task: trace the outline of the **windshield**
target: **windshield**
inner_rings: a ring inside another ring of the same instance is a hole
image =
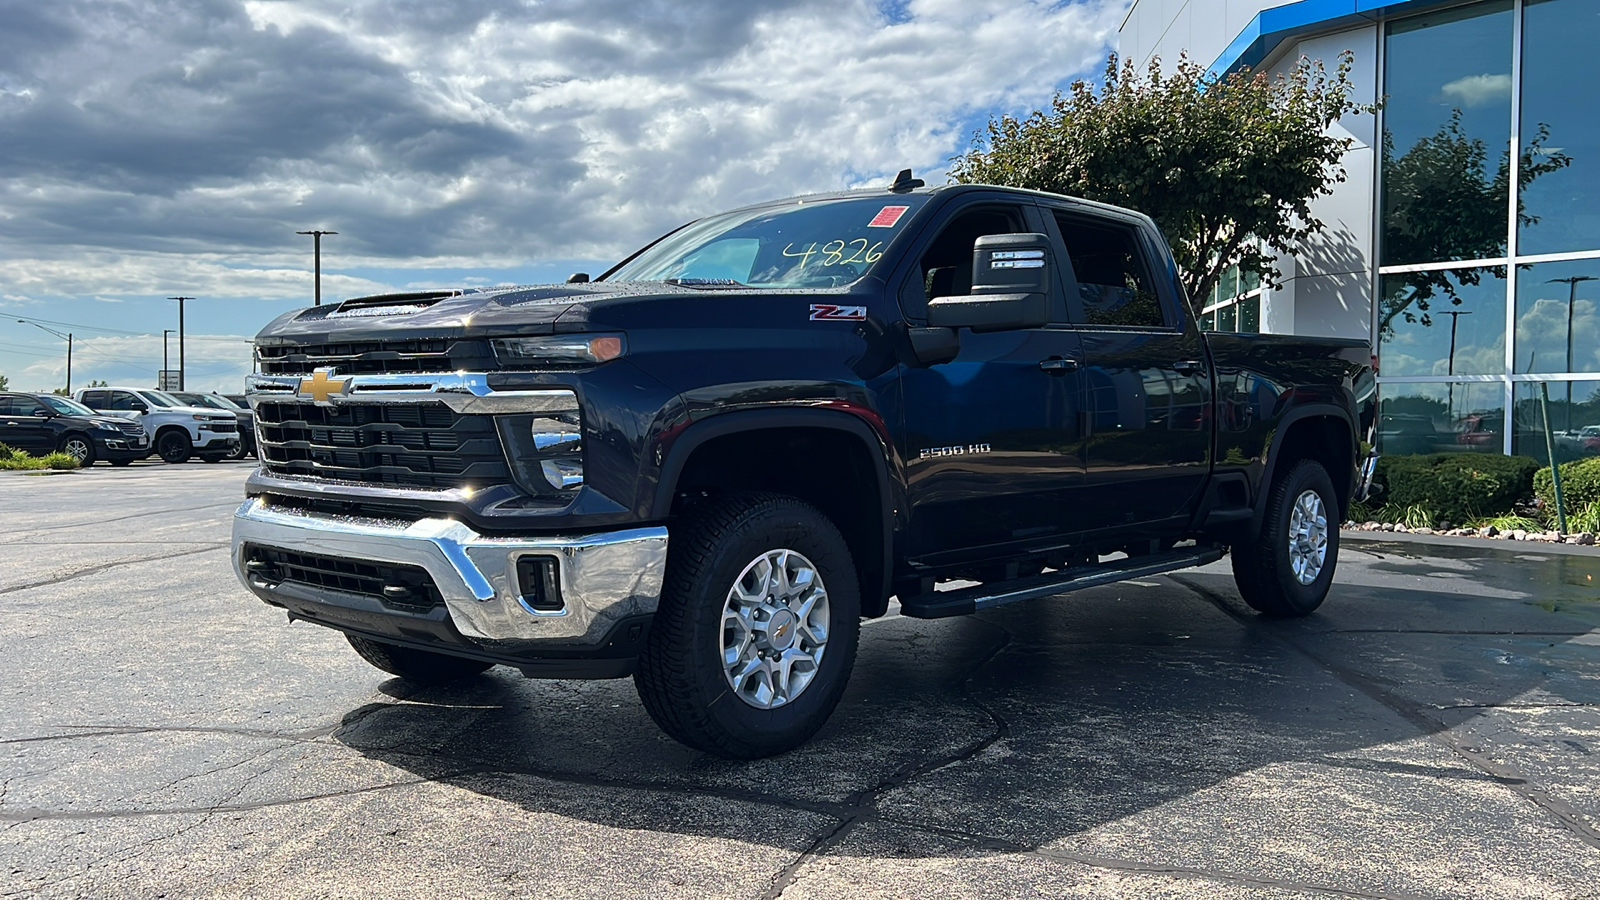
[[[206,407],[231,411],[239,409],[229,401],[217,395],[194,393],[172,393],[173,397],[191,406]]]
[[[187,405],[180,401],[174,397],[161,391],[149,390],[145,390],[140,392],[149,402],[156,406],[163,407],[177,407]]]
[[[62,415],[81,416],[94,416],[99,414],[87,407],[72,400],[58,396],[47,395],[37,397],[43,402]]]
[[[770,287],[831,287],[847,284],[866,274],[929,197],[909,194],[826,200],[799,201],[716,216],[696,221],[665,237],[608,276],[608,281],[666,281],[696,285],[758,285]]]

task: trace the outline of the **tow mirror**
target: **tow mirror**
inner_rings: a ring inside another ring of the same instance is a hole
[[[935,297],[928,302],[928,326],[954,328],[968,327],[977,332],[991,332],[1041,327],[1050,321],[1049,288],[1053,265],[1052,253],[1047,236],[1038,232],[982,236],[975,241],[970,295],[964,296]]]

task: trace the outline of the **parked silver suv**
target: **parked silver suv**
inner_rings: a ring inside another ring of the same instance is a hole
[[[144,388],[110,386],[82,389],[74,395],[79,402],[103,414],[139,421],[151,439],[156,453],[168,463],[182,463],[194,456],[208,462],[217,462],[237,452],[240,443],[236,415],[218,410],[189,406],[165,392]]]

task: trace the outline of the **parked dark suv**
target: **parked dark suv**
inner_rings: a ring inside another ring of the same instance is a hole
[[[139,423],[101,415],[73,400],[56,394],[0,393],[0,442],[36,455],[59,451],[73,455],[85,468],[101,458],[117,466],[124,466],[151,453],[150,440]]]

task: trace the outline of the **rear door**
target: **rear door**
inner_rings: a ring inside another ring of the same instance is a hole
[[[1212,452],[1211,385],[1205,347],[1195,322],[1185,309],[1164,247],[1139,219],[1094,208],[1047,204],[1049,223],[1061,241],[1077,283],[1068,299],[1074,329],[1081,343],[1081,370],[1085,388],[1084,451],[1086,485],[1078,512],[1089,526],[1097,529],[1186,521],[1198,502],[1209,472]]]
[[[0,443],[35,454],[42,454],[54,449],[48,417],[41,414],[46,411],[43,403],[32,397],[20,395],[0,396]]]
[[[1083,485],[1083,466],[1079,456],[1081,387],[1075,366],[1079,350],[1078,334],[1066,323],[1065,302],[1059,291],[1052,299],[1061,319],[1048,327],[981,334],[961,329],[959,356],[946,364],[902,370],[904,417],[902,447],[910,508],[911,557],[935,565],[1002,555],[1034,544],[1058,544],[1071,518],[1062,514],[1072,493]],[[1042,215],[1034,204],[978,195],[942,216],[942,223],[913,256],[917,261],[899,284],[900,303],[909,322],[925,323],[928,298],[970,294],[974,240],[983,235],[1041,231]]]

